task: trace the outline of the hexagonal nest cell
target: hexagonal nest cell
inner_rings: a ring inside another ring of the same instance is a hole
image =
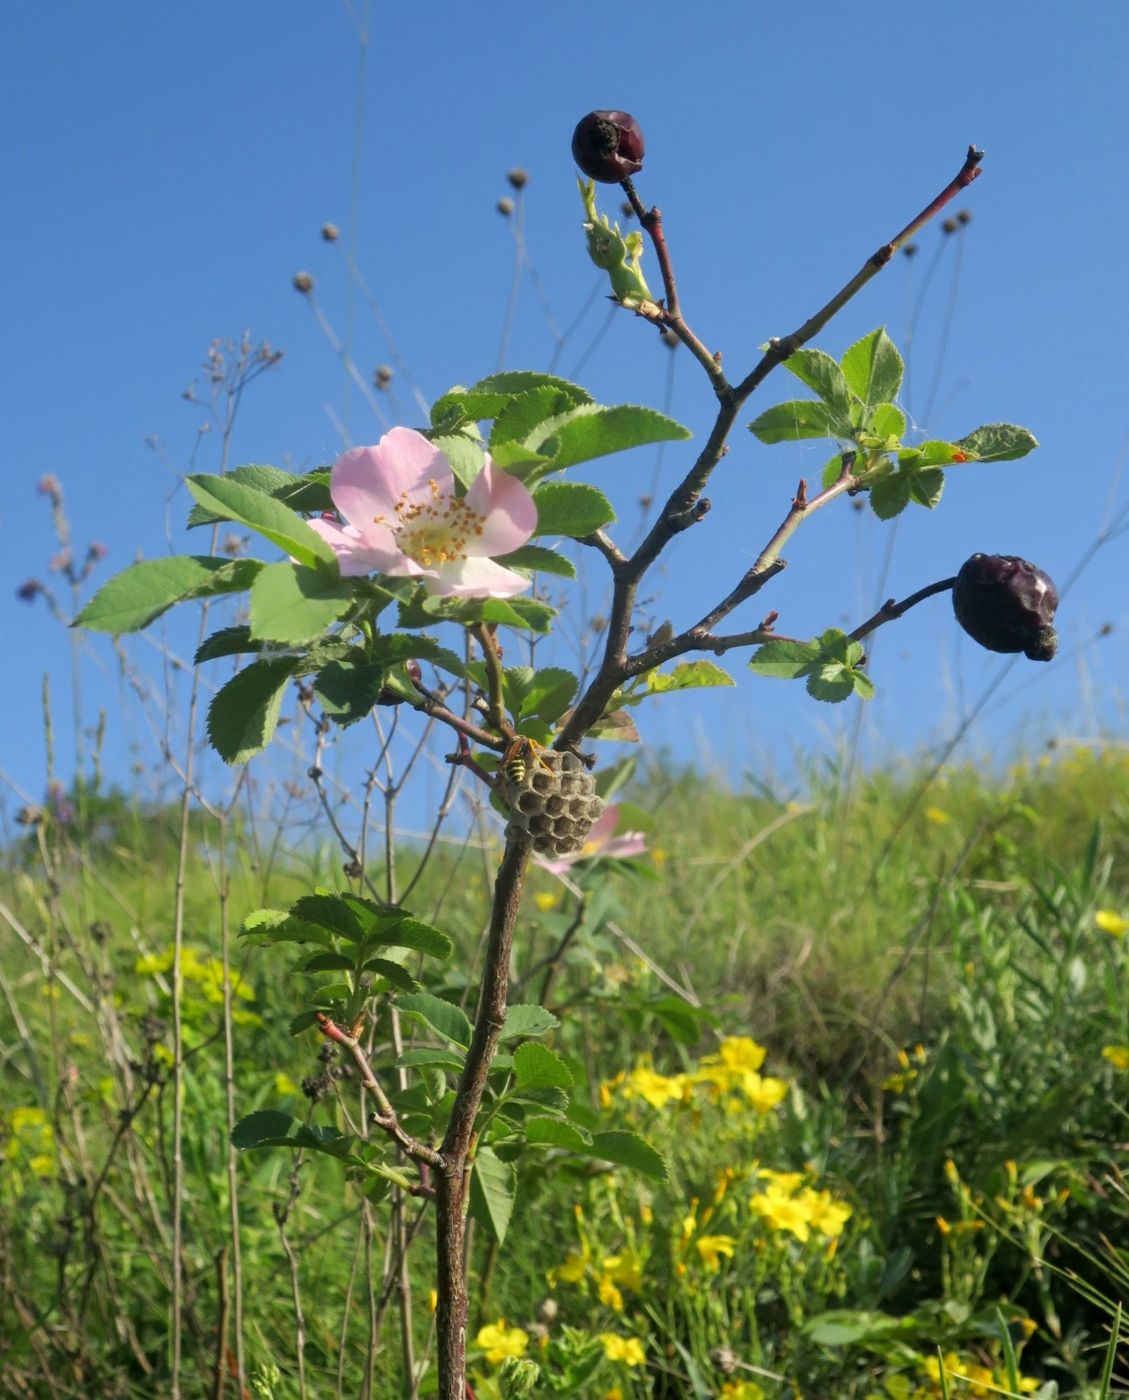
[[[593,825],[603,812],[605,804],[596,794],[594,779],[577,754],[537,748],[526,756],[523,773],[518,781],[503,770],[499,792],[511,810],[507,831],[519,830],[530,836],[535,852],[550,856],[570,855],[581,850]]]

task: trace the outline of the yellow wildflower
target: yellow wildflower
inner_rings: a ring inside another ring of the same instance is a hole
[[[42,1152],[31,1157],[28,1162],[29,1169],[39,1178],[48,1178],[52,1176],[54,1170],[55,1160],[53,1156]]]
[[[655,1109],[661,1109],[671,1102],[683,1101],[686,1081],[684,1076],[667,1077],[646,1066],[640,1066],[625,1077],[621,1093],[625,1099],[642,1098]]]
[[[1109,909],[1101,909],[1095,912],[1094,921],[1098,928],[1114,937],[1122,938],[1129,929],[1129,920],[1118,915],[1116,911]]]
[[[663,849],[659,847],[654,847],[651,852],[652,861],[657,869],[662,870],[666,863],[668,858],[667,852]]]
[[[642,1293],[642,1263],[637,1253],[629,1248],[616,1255],[605,1257],[602,1263],[602,1272],[615,1282],[637,1294]]]
[[[942,809],[935,806],[930,806],[925,808],[923,814],[926,820],[932,824],[937,825],[943,825],[948,823],[951,819],[950,815]]]
[[[703,1263],[710,1272],[718,1272],[721,1258],[732,1258],[735,1253],[736,1240],[732,1237],[727,1235],[703,1235],[695,1243]]]
[[[836,1238],[842,1235],[845,1224],[851,1217],[852,1209],[846,1203],[833,1199],[830,1192],[825,1189],[818,1192],[807,1190],[800,1199],[806,1202],[811,1210],[811,1225],[827,1238]]]
[[[763,1064],[766,1054],[765,1049],[749,1037],[727,1037],[721,1043],[716,1057],[706,1057],[715,1060],[730,1070],[742,1072],[759,1070]]]
[[[297,1095],[300,1091],[298,1087],[287,1073],[280,1071],[275,1074],[274,1086],[276,1094],[283,1096]]]
[[[810,1238],[811,1205],[801,1197],[793,1197],[774,1185],[770,1185],[764,1192],[754,1195],[749,1204],[754,1214],[771,1225],[774,1229],[791,1232],[803,1243]]]
[[[938,1231],[942,1236],[946,1236],[951,1232],[952,1228],[951,1224],[943,1217],[937,1215],[935,1222]]]
[[[436,1289],[430,1288],[428,1295],[428,1301],[429,1311],[432,1315],[437,1311],[438,1293]]]
[[[12,1132],[18,1134],[29,1129],[46,1129],[50,1132],[46,1111],[40,1107],[26,1106],[12,1109],[7,1116],[8,1125]]]
[[[590,1256],[590,1252],[586,1243],[580,1252],[573,1252],[567,1255],[563,1263],[549,1271],[548,1278],[550,1285],[554,1287],[557,1282],[577,1283],[583,1278],[587,1268]]]
[[[535,894],[534,898],[534,902],[538,910],[543,912],[547,912],[555,908],[559,902],[559,897],[551,892],[543,891]]]
[[[617,1312],[622,1312],[624,1307],[623,1297],[620,1290],[609,1276],[605,1274],[600,1277],[597,1288],[598,1295],[601,1302],[606,1306]]]
[[[757,1383],[748,1380],[726,1381],[721,1388],[721,1396],[728,1400],[764,1400],[764,1391]]]
[[[763,1077],[756,1073],[747,1073],[742,1078],[741,1087],[756,1112],[763,1115],[769,1113],[781,1102],[788,1092],[788,1082],[777,1078]]]
[[[785,1192],[790,1193],[798,1189],[803,1180],[803,1174],[798,1172],[780,1172],[766,1168],[757,1168],[756,1176]]]
[[[1101,1051],[1102,1057],[1109,1061],[1116,1070],[1129,1070],[1129,1045],[1105,1045]]]
[[[641,1202],[639,1208],[640,1221],[644,1226],[649,1227],[653,1222],[653,1210],[650,1204],[646,1202]]]
[[[603,1344],[606,1359],[615,1362],[621,1362],[629,1367],[644,1366],[646,1361],[645,1350],[641,1341],[637,1337],[625,1338],[614,1334],[600,1334],[599,1340]]]
[[[496,1324],[490,1324],[480,1329],[475,1340],[477,1346],[484,1350],[487,1363],[499,1366],[507,1357],[521,1357],[527,1348],[529,1339],[528,1335],[522,1328],[508,1328],[504,1319],[500,1319]]]

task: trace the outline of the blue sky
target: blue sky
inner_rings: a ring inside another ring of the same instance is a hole
[[[621,106],[639,117],[648,138],[641,197],[663,207],[688,321],[738,375],[762,341],[796,327],[953,175],[970,140],[987,149],[984,175],[960,202],[974,218],[944,249],[938,227],[925,230],[917,259],[890,266],[816,340],[834,354],[880,323],[903,344],[910,307],[934,261],[912,348],[912,416],[927,436],[956,436],[986,421],[1018,421],[1043,443],[1025,462],[954,470],[935,516],[914,508],[898,525],[884,594],[901,596],[954,571],[973,550],[1024,554],[1064,583],[1129,489],[1118,477],[1129,426],[1124,339],[1129,13],[1123,6],[993,5],[647,5],[371,6],[367,53],[357,40],[366,5],[202,1],[190,6],[27,6],[10,9],[0,64],[0,158],[6,195],[4,389],[7,447],[0,531],[0,629],[10,666],[0,769],[33,796],[44,787],[40,679],[52,677],[59,771],[70,776],[70,640],[40,606],[17,603],[15,588],[46,571],[54,546],[38,478],[58,474],[78,542],[104,541],[103,578],[141,553],[204,547],[178,530],[187,506],[172,467],[188,470],[202,412],[179,398],[213,338],[250,331],[286,352],[278,369],[247,391],[232,443],[232,461],[315,466],[339,455],[344,423],[354,442],[373,441],[382,430],[289,279],[301,267],[315,277],[318,303],[366,377],[392,354],[339,256],[349,245],[425,398],[494,370],[514,265],[512,227],[495,210],[510,166],[524,166],[527,245],[557,324],[570,324],[597,281],[584,252],[569,141],[574,122],[591,107]],[[971,752],[1001,757],[1048,737],[1125,732],[1127,535],[1100,550],[1061,606],[1062,657],[1048,668],[1019,662],[971,738]],[[761,447],[742,427],[710,490],[714,512],[670,551],[655,579],[655,616],[689,622],[731,587],[783,516],[799,475],[816,476],[828,452],[818,443]],[[732,774],[788,768],[797,748],[833,749],[852,728],[855,705],[819,706],[785,683],[752,678],[730,657],[738,689],[672,699],[643,718],[647,740]],[[957,632],[944,597],[879,635],[871,668],[879,689],[862,729],[871,761],[943,740],[1001,666]],[[891,528],[844,504],[805,525],[787,551],[790,570],[733,622],[752,627],[769,605],[791,635],[859,621],[873,610]],[[603,401],[664,404],[670,355],[641,323],[593,303],[557,363]],[[79,644],[85,713],[107,708],[107,770],[124,780],[142,726],[105,637]],[[601,460],[578,473],[614,498],[629,542],[656,468],[661,491],[682,475],[689,447]],[[546,369],[555,345],[537,287],[524,271],[505,364]],[[712,398],[700,370],[678,355],[669,411],[703,436]],[[779,370],[757,394],[742,422],[794,392]],[[593,558],[573,608],[599,608],[601,571]],[[421,421],[401,373],[388,418]],[[158,653],[135,641],[129,654],[160,683]],[[173,620],[162,636],[187,651],[196,625]],[[196,468],[215,469],[215,437],[199,441]],[[318,237],[326,219],[343,230],[337,249]],[[159,437],[165,463],[144,442]]]

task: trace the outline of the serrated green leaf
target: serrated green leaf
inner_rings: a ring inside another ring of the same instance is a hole
[[[359,910],[343,897],[335,894],[321,892],[303,896],[292,905],[290,913],[295,918],[353,942],[359,942],[368,930],[369,923],[364,910]]]
[[[489,440],[492,455],[501,444],[527,442],[542,423],[566,413],[577,405],[578,401],[557,387],[550,385],[543,385],[509,399],[495,417]]]
[[[561,536],[581,538],[614,521],[616,517],[609,501],[595,486],[577,482],[551,482],[539,486],[532,495],[539,514],[534,536]]]
[[[837,482],[842,472],[843,460],[842,454],[835,454],[828,462],[821,471],[821,488],[825,490]]]
[[[808,673],[806,686],[808,693],[815,699],[830,703],[837,703],[844,700],[853,693],[854,687],[853,674],[850,668],[841,661],[830,661],[818,665]]]
[[[298,920],[285,910],[261,909],[248,915],[241,924],[239,936],[251,939],[259,946],[269,946],[279,943],[316,943],[324,946],[332,944],[332,935],[324,929]]]
[[[914,469],[935,466],[945,466],[953,464],[956,454],[961,451],[956,444],[937,440],[930,440],[920,443],[916,447],[903,449],[897,454],[901,463]]]
[[[875,694],[875,686],[869,675],[864,671],[852,668],[851,677],[855,693],[865,700],[871,700]]]
[[[748,667],[755,673],[778,678],[793,679],[805,674],[819,658],[819,648],[817,643],[786,640],[771,640],[758,647],[748,662]]]
[[[591,402],[591,395],[581,387],[572,382],[557,376],[536,371],[501,371],[485,377],[472,386],[469,392],[496,393],[513,396],[546,387],[552,388],[565,394],[577,403]]]
[[[536,599],[517,595],[509,600],[487,599],[482,603],[482,616],[484,620],[544,635],[548,634],[558,610]]]
[[[895,437],[900,441],[906,430],[907,423],[904,413],[892,403],[880,403],[874,408],[869,425],[869,430],[874,436],[882,438]]]
[[[851,430],[850,412],[851,404],[851,392],[846,379],[838,363],[823,351],[812,349],[801,349],[783,362],[783,367],[812,389],[829,409],[843,435],[849,435]]]
[[[834,438],[847,435],[847,430],[842,430],[835,416],[824,403],[814,400],[796,400],[776,405],[764,412],[749,425],[749,430],[762,442],[768,444],[812,438]]]
[[[373,973],[383,978],[392,987],[401,992],[412,993],[420,990],[420,983],[399,964],[384,958],[375,957],[366,960],[361,970]]]
[[[1037,440],[1029,430],[1012,424],[990,424],[978,428],[958,441],[956,447],[968,455],[985,462],[1021,459],[1038,446]]]
[[[328,571],[282,562],[263,567],[251,586],[251,636],[258,640],[289,644],[312,642],[346,612],[352,603],[352,594],[348,581],[330,576]]]
[[[340,1159],[350,1159],[352,1146],[357,1141],[353,1136],[341,1134],[335,1127],[319,1127],[305,1124],[291,1115],[275,1110],[259,1110],[248,1115],[235,1124],[231,1133],[232,1145],[241,1150],[271,1146],[282,1146],[296,1149],[303,1148],[322,1152]]]
[[[554,723],[567,709],[578,688],[578,678],[574,673],[564,668],[548,667],[538,671],[532,676],[521,701],[519,713],[522,718],[535,716],[550,724]]]
[[[543,546],[525,545],[508,555],[497,557],[496,562],[508,568],[517,569],[531,573],[540,572],[570,579],[576,578],[576,568],[572,561],[554,550]]]
[[[271,541],[299,563],[312,568],[321,568],[335,575],[338,571],[336,558],[330,546],[295,512],[280,502],[228,476],[192,475],[186,478],[186,483],[194,497],[200,504],[223,518],[242,524]]]
[[[859,645],[849,643],[846,634],[841,628],[834,627],[827,629],[815,639],[819,652],[819,660],[832,660],[844,662],[848,662],[850,658],[850,649],[852,645]]]
[[[396,1060],[397,1067],[411,1068],[424,1066],[449,1070],[456,1073],[461,1071],[464,1062],[463,1058],[450,1051],[429,1047],[406,1049]]]
[[[914,470],[910,475],[910,489],[913,500],[929,509],[935,508],[942,496],[945,483],[944,473],[938,466]]]
[[[569,1068],[557,1054],[539,1042],[531,1039],[519,1046],[514,1053],[514,1068],[518,1087],[523,1091],[548,1087],[567,1089],[573,1087],[575,1080]]]
[[[319,671],[314,683],[314,695],[327,717],[341,727],[346,727],[365,717],[373,708],[383,688],[387,673],[383,667],[376,664],[350,660],[332,661]]]
[[[897,472],[882,477],[874,482],[869,491],[870,508],[879,519],[886,520],[896,517],[908,506],[911,495],[911,473]]]
[[[416,1016],[445,1038],[465,1049],[469,1047],[472,1029],[469,1019],[460,1008],[429,993],[421,992],[397,998],[396,1004],[402,1013]]]
[[[176,603],[202,597],[241,591],[249,588],[263,565],[256,560],[233,560],[207,556],[173,556],[168,558],[142,561],[132,565],[106,582],[80,612],[72,625],[86,629],[118,634],[140,630]]]
[[[589,403],[579,405],[540,424],[525,441],[524,445],[549,458],[548,464],[538,471],[538,475],[563,469],[587,461],[643,445],[691,438],[690,430],[663,414],[649,408],[633,405],[604,406]]]
[[[732,686],[736,683],[725,670],[712,661],[701,659],[677,664],[669,674],[653,670],[645,675],[645,685],[648,693],[656,694],[689,689]]]
[[[464,673],[463,663],[451,652],[443,647],[433,638],[422,635],[397,632],[378,636],[374,638],[368,649],[368,654],[371,660],[387,667],[406,660],[430,661],[459,676]]]
[[[845,352],[841,362],[844,375],[852,392],[869,408],[895,400],[901,384],[904,367],[901,356],[883,328],[879,328],[860,339]]]
[[[415,917],[407,916],[396,921],[377,935],[369,935],[370,940],[375,940],[378,945],[404,948],[428,956],[445,959],[451,956],[453,949],[452,939],[441,930]]]
[[[533,1145],[542,1145],[577,1152],[586,1152],[591,1148],[592,1136],[586,1130],[573,1123],[558,1117],[531,1116],[525,1120],[524,1129],[527,1142]]]
[[[207,714],[207,732],[213,748],[227,763],[244,763],[267,747],[274,733],[285,692],[298,664],[293,657],[256,661],[233,676],[212,698]]]
[[[629,1168],[653,1179],[662,1181],[668,1179],[668,1169],[664,1157],[639,1135],[625,1131],[610,1131],[596,1134],[587,1150],[589,1155]]]
[[[484,456],[481,447],[471,438],[461,433],[436,435],[431,437],[432,444],[444,454],[456,479],[464,489],[469,488],[484,466]]]
[[[333,504],[330,492],[330,472],[328,468],[317,468],[304,475],[298,475],[267,465],[246,465],[226,474],[227,478],[271,496],[295,511],[314,513],[332,509]],[[195,503],[186,521],[189,528],[215,523],[227,518]]]
[[[194,656],[194,664],[198,665],[207,660],[258,652],[261,648],[261,644],[250,637],[250,628],[244,624],[220,629],[213,633],[200,645]]]
[[[516,1170],[512,1163],[503,1161],[488,1147],[480,1146],[476,1152],[471,1177],[471,1208],[477,1220],[489,1227],[499,1245],[504,1241],[512,1213],[516,1191]]]
[[[305,973],[315,973],[327,971],[354,971],[355,967],[354,960],[341,953],[333,951],[324,951],[313,956],[299,965],[298,970]]]
[[[517,1004],[508,1007],[500,1037],[501,1042],[518,1038],[535,1037],[545,1034],[559,1025],[558,1018],[541,1006],[530,1004]]]

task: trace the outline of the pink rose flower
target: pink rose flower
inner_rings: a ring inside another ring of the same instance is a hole
[[[528,541],[535,527],[538,513],[528,490],[520,481],[495,467],[487,453],[484,466],[463,497],[456,497],[454,476],[446,456],[415,430],[396,426],[374,446],[357,448],[345,453],[331,468],[331,495],[344,524],[323,516],[308,523],[334,550],[344,577],[372,573],[421,578],[430,593],[452,597],[510,597],[528,588],[529,579],[495,562],[493,556],[508,554]]]

